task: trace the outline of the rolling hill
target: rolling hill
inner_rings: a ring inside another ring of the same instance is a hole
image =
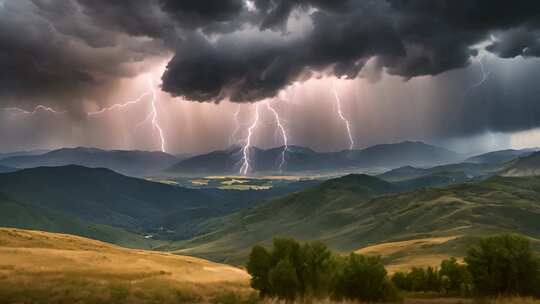
[[[318,181],[309,181],[293,183],[267,190],[240,191],[236,190],[206,189],[191,189],[124,176],[108,169],[89,168],[71,165],[62,167],[45,167],[24,169],[11,173],[0,174],[0,197],[3,197],[12,204],[18,204],[18,208],[10,209],[0,204],[0,211],[5,217],[0,216],[0,226],[6,226],[37,229],[58,232],[77,234],[115,243],[120,243],[101,234],[94,234],[96,225],[120,228],[143,235],[149,234],[158,239],[176,240],[190,238],[196,233],[195,224],[213,217],[225,215],[252,205],[258,201],[278,197],[318,183]],[[57,222],[65,222],[66,218],[77,222],[66,225],[56,226]],[[35,215],[40,213],[44,218],[47,213],[46,219],[36,220]],[[28,208],[32,208],[32,213],[25,212]],[[49,215],[55,215],[52,220]]]
[[[34,231],[0,228],[0,275],[2,282],[0,286],[0,302],[5,303],[74,303],[209,303],[229,292],[247,294],[252,292],[249,286],[249,275],[240,269],[195,258],[157,252],[125,249],[101,242],[75,236]]]
[[[419,168],[411,166],[406,166],[391,170],[376,176],[379,178],[386,180],[386,181],[397,182],[435,175],[447,174],[445,175],[459,174],[464,175],[470,179],[474,178],[487,177],[497,174],[503,169],[505,168],[505,164],[479,164],[462,162],[464,163],[460,163],[437,166],[429,168]]]
[[[507,165],[506,169],[500,175],[509,176],[535,176],[540,175],[540,152],[536,152],[529,155],[515,160]]]
[[[86,237],[131,248],[152,248],[158,244],[158,242],[145,238],[141,235],[128,232],[126,230],[105,225],[96,224],[57,212],[37,207],[33,207],[22,203],[3,198],[0,198],[0,227],[7,227],[65,233]]]
[[[424,166],[431,166],[450,163],[462,160],[462,156],[454,152],[438,147],[419,142],[403,142],[394,144],[379,145],[360,150],[336,152],[317,152],[305,147],[295,146],[289,146],[285,153],[286,164],[281,169],[288,172],[315,171],[331,171],[349,168],[394,168],[407,165]],[[168,172],[179,174],[207,174],[211,173],[222,174],[229,174],[238,172],[241,162],[242,155],[240,147],[235,146],[223,151],[217,151],[183,160],[169,168]],[[254,147],[250,149],[252,169],[256,172],[278,172],[282,157],[282,153],[285,148],[281,147],[265,150]]]
[[[158,173],[176,163],[179,159],[171,155],[162,152],[130,151],[114,150],[110,151],[93,148],[80,148],[64,148],[38,155],[26,155],[10,157],[0,160],[0,164],[11,167],[20,168],[28,168],[45,166],[50,167],[55,166],[76,165],[94,168],[107,168],[123,174],[135,176],[144,176]]]
[[[397,194],[393,185],[373,177],[359,176],[349,176],[344,178],[326,182],[317,187],[274,200],[220,219],[209,220],[204,224],[205,234],[188,241],[174,244],[168,248],[181,253],[205,257],[219,261],[236,262],[243,261],[252,245],[259,243],[268,243],[274,235],[285,235],[304,240],[318,239],[324,241],[334,249],[346,252],[379,243],[433,237],[462,236],[475,236],[504,231],[518,232],[534,237],[540,237],[540,200],[540,177],[515,178],[495,177],[479,182],[462,184],[443,188],[430,188]]]
[[[518,150],[510,149],[506,149],[508,150],[495,151],[475,156],[468,159],[464,161],[469,163],[484,164],[493,164],[509,162],[518,158],[524,157],[528,156],[537,151],[536,149],[522,149]]]
[[[17,169],[4,166],[1,166],[0,164],[0,173],[7,173],[17,171]]]

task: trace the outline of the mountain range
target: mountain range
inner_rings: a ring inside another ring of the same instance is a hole
[[[307,171],[333,171],[351,168],[361,168],[365,169],[376,168],[395,168],[406,165],[421,166],[430,166],[458,162],[465,158],[461,155],[446,149],[419,142],[413,142],[407,141],[402,143],[378,145],[361,150],[350,150],[338,152],[317,152],[305,147],[295,146],[281,147],[265,150],[254,147],[249,149],[250,165],[253,172],[274,172],[282,170],[290,172]],[[217,151],[183,160],[170,168],[167,172],[182,174],[203,174],[214,173],[229,174],[238,172],[243,155],[241,147],[233,146],[227,150]],[[286,161],[281,165],[283,157]]]

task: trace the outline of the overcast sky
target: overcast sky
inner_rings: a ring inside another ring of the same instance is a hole
[[[290,144],[302,145],[323,151],[346,150],[350,144],[344,119],[348,120],[355,148],[406,140],[420,140],[468,153],[513,147],[540,146],[540,1],[531,0],[258,0],[247,2],[240,0],[0,0],[0,152],[70,146],[88,146],[121,149],[165,150],[172,153],[200,153],[223,148],[245,140],[248,128],[252,126],[254,144],[263,147],[280,146],[283,141],[269,105],[278,113]],[[257,108],[260,115],[257,125],[253,125]]]

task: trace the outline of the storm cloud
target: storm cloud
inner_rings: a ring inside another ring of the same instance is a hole
[[[0,107],[19,107],[29,110],[40,103],[70,113],[82,113],[89,102],[99,108],[111,104],[107,97],[122,83],[156,68],[156,62],[169,61],[162,76],[161,89],[172,96],[198,102],[255,102],[275,97],[292,84],[329,76],[352,80],[365,77],[372,81],[395,76],[406,81],[424,76],[450,77],[448,85],[463,81],[457,73],[478,62],[486,55],[509,61],[517,57],[529,59],[540,56],[540,2],[535,0],[304,0],[117,0],[0,0]],[[464,136],[488,130],[513,131],[540,126],[536,85],[529,78],[512,82],[512,87],[499,88],[494,70],[487,85],[490,90],[470,90],[470,84],[461,83],[466,96],[441,98],[433,103],[442,109],[450,108],[460,127],[450,128],[448,136]],[[460,99],[472,100],[461,107],[461,114],[454,108]]]

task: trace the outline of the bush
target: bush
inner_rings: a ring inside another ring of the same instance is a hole
[[[475,291],[480,294],[485,295],[536,295],[540,294],[540,263],[538,258],[534,253],[530,245],[529,240],[523,237],[515,235],[503,235],[488,238],[481,240],[477,246],[470,249],[465,259],[467,267],[471,274]]]

